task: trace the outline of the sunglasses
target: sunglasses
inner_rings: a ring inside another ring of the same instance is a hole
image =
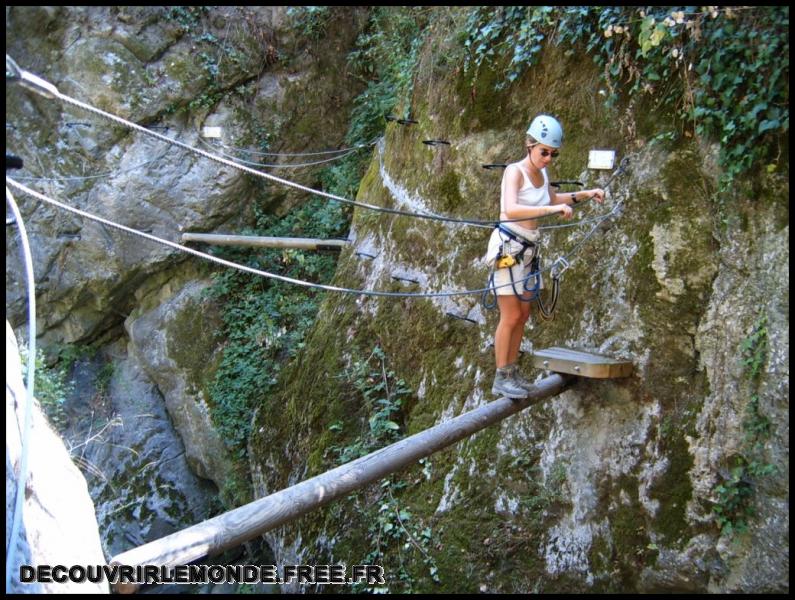
[[[540,152],[541,156],[544,157],[551,156],[553,159],[558,157],[560,153],[556,150],[550,151],[546,149],[542,148],[541,147]],[[534,145],[528,146],[528,150],[532,150],[533,147],[535,147],[535,143]]]
[[[557,150],[551,151],[542,148],[540,151],[541,156],[544,157],[551,156],[553,159],[558,157],[559,156],[559,152]]]

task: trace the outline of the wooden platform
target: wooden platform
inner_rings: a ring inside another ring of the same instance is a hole
[[[533,365],[538,368],[555,372],[575,375],[583,377],[604,379],[628,377],[632,374],[633,368],[632,362],[619,360],[604,356],[560,347],[553,347],[536,351],[533,355]]]

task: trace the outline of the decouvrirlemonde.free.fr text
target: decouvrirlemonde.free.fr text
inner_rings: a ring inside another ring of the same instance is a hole
[[[19,578],[21,583],[81,583],[88,582],[97,583],[105,581],[113,585],[125,584],[142,585],[171,583],[176,584],[238,583],[251,584],[261,583],[270,584],[351,584],[384,585],[383,568],[377,565],[351,565],[350,572],[345,564],[327,565],[178,565],[174,566],[152,565],[54,565],[20,565]]]

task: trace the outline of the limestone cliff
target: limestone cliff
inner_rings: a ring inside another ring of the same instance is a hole
[[[27,573],[23,584],[20,580],[20,566],[63,565],[68,568],[74,565],[95,566],[105,564],[93,503],[89,495],[85,478],[73,462],[62,441],[48,423],[37,400],[33,397],[29,406],[16,339],[9,325],[6,321],[6,557],[13,550],[14,554],[7,593],[109,593],[107,583],[82,582],[48,583],[31,582]],[[25,484],[18,488],[20,473],[24,463],[26,472]],[[16,503],[18,493],[25,495],[18,511]],[[19,523],[16,528],[12,525],[16,519]],[[29,421],[29,433],[24,433]],[[11,540],[12,531],[17,533]]]
[[[106,556],[160,537],[251,496],[244,468],[212,421],[209,388],[225,344],[219,306],[203,294],[211,281],[211,269],[165,247],[71,215],[15,192],[31,238],[38,300],[37,335],[50,360],[69,360],[76,390],[65,404],[66,437],[80,452],[96,505]],[[47,80],[65,94],[193,146],[258,162],[296,163],[296,159],[240,154],[240,150],[294,153],[343,145],[350,105],[361,85],[346,74],[345,60],[366,16],[366,9],[334,12],[329,21],[330,34],[309,44],[298,34],[283,7],[6,7],[7,53],[24,69]],[[25,168],[12,174],[17,180],[70,205],[121,224],[179,243],[182,231],[241,233],[253,223],[255,210],[284,213],[307,197],[291,188],[278,187],[133,132],[80,109],[31,94],[12,84],[7,87],[7,148],[24,160]],[[6,309],[11,325],[25,332],[26,299],[18,236],[7,236]],[[316,167],[291,168],[289,178],[305,185],[318,186]],[[204,126],[222,129],[221,142],[200,136]]]
[[[787,177],[759,173],[755,197],[740,197],[718,218],[708,198],[716,187],[715,148],[686,140],[667,146],[652,140],[668,126],[664,121],[650,123],[642,106],[610,110],[597,101],[596,68],[554,46],[545,47],[541,62],[504,92],[494,91],[494,74],[484,71],[473,77],[445,63],[454,52],[444,44],[445,28],[436,23],[419,63],[409,107],[417,125],[390,124],[359,190],[359,200],[407,210],[485,219],[497,217],[501,173],[482,169],[482,165],[521,159],[524,129],[535,113],[552,110],[563,117],[567,140],[551,178],[581,180],[586,188],[604,185],[609,174],[585,168],[589,148],[613,148],[630,162],[628,173],[614,180],[606,204],[579,208],[582,225],[545,232],[545,261],[569,258],[555,321],[530,325],[524,349],[566,346],[633,361],[636,370],[629,380],[581,381],[574,388],[364,491],[267,536],[276,555],[286,562],[379,562],[397,589],[432,591],[558,592],[562,591],[711,592],[788,590],[788,238]],[[427,299],[397,299],[333,295],[326,300],[308,347],[284,379],[285,390],[260,411],[251,444],[262,495],[327,469],[375,445],[377,424],[396,423],[402,435],[414,433],[491,400],[495,313],[482,310],[477,295]],[[340,257],[335,285],[357,289],[448,292],[485,287],[489,268],[482,262],[488,230],[374,213],[357,209],[350,233],[356,246]],[[773,428],[764,446],[764,462],[775,466],[773,474],[754,482],[756,517],[743,537],[720,533],[715,516],[753,421]],[[758,391],[743,368],[749,339],[757,339],[762,321],[769,346]],[[586,240],[594,218],[619,205],[621,209]],[[399,397],[393,392],[400,379],[413,392]],[[451,144],[431,146],[422,141],[442,138]],[[274,427],[273,411],[283,415]]]

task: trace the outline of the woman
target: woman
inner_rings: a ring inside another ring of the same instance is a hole
[[[534,290],[531,282],[535,277],[528,278],[532,271],[531,264],[539,249],[538,242],[540,235],[535,218],[556,213],[568,220],[573,215],[571,205],[593,198],[601,203],[604,199],[604,191],[600,188],[575,192],[557,193],[551,188],[546,168],[557,155],[563,139],[562,125],[554,118],[543,114],[535,117],[527,130],[527,156],[521,161],[508,165],[502,179],[500,220],[529,219],[507,223],[500,223],[491,235],[486,259],[494,266],[494,284],[500,316],[494,339],[496,370],[492,393],[514,399],[526,398],[533,385],[517,371],[517,360],[525,324],[530,315],[530,308]]]

